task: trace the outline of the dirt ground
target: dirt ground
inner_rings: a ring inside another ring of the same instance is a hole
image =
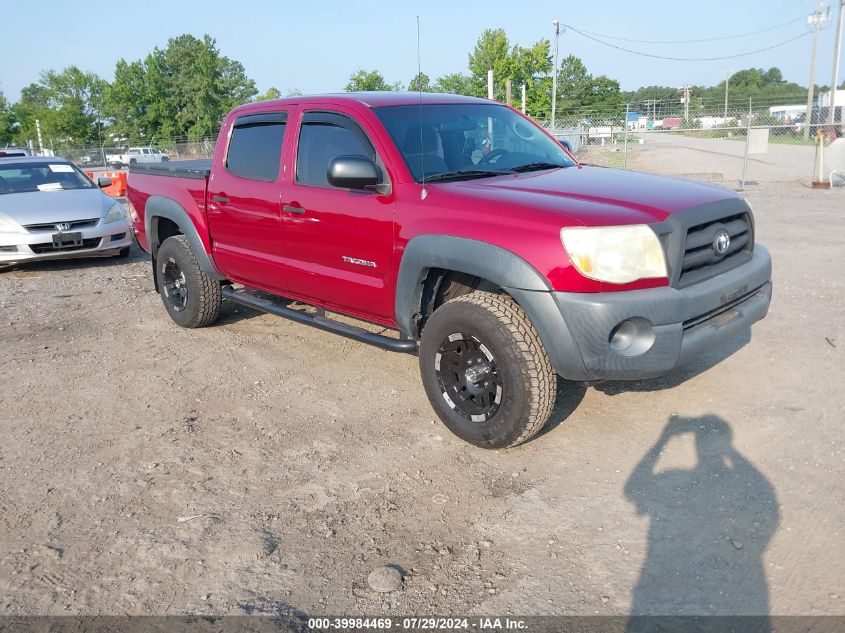
[[[590,387],[562,384],[552,422],[541,436],[514,450],[488,452],[463,444],[436,421],[418,378],[417,361],[230,304],[218,325],[200,330],[181,330],[170,321],[153,288],[148,261],[138,250],[128,262],[100,259],[26,265],[0,271],[0,615],[49,614],[629,614],[845,614],[845,465],[843,441],[845,406],[845,191],[814,191],[800,185],[772,185],[749,194],[758,221],[758,240],[773,252],[775,293],[770,315],[747,337],[664,379]],[[400,567],[405,581],[399,591],[375,594],[366,584],[369,572],[384,563]]]

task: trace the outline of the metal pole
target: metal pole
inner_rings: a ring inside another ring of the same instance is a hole
[[[723,118],[724,120],[722,125],[726,125],[727,121],[728,103],[729,81],[731,74],[731,70],[726,70],[725,92],[724,113]]]
[[[843,22],[843,14],[845,14],[845,0],[840,0],[837,21],[832,81],[831,84],[831,94],[828,115],[828,124],[833,124],[836,104],[836,97],[839,67],[841,51]]]
[[[816,55],[819,31],[823,20],[823,10],[825,0],[819,0],[818,8],[812,15],[808,17],[808,22],[812,20],[813,26],[813,38],[808,89],[808,94],[804,128],[803,133],[804,139],[809,139],[812,120],[812,110],[814,91]]]
[[[744,190],[745,188],[747,176],[747,167],[750,141],[751,123],[751,98],[749,98],[749,106],[746,130],[746,139],[744,160],[742,177],[740,190]]]
[[[626,104],[625,118],[624,127],[625,125],[624,134],[624,139],[623,162],[623,169],[627,169],[627,160],[628,138],[629,115],[630,105]]]
[[[40,155],[44,156],[44,151],[42,134],[41,130],[40,121],[41,120],[37,119],[35,121]]]
[[[488,99],[493,100],[494,96],[493,74],[493,70],[489,68],[487,77],[488,81]],[[488,117],[488,138],[492,144],[493,134],[493,121],[492,117]]]
[[[521,87],[521,110],[523,114],[526,114],[526,85],[524,82]]]
[[[555,44],[554,51],[552,97],[551,110],[551,123],[552,133],[553,135],[556,128],[556,110],[557,88],[558,64],[559,39],[560,27],[560,22],[554,19],[553,24],[555,27]]]

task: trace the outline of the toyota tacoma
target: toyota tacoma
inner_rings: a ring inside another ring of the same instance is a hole
[[[772,290],[770,253],[756,241],[752,210],[740,194],[715,185],[580,164],[544,130],[511,108],[488,100],[439,94],[353,93],[266,101],[237,107],[225,118],[212,159],[132,165],[128,178],[129,211],[138,243],[151,255],[156,287],[171,318],[181,327],[209,326],[217,317],[225,299],[396,351],[418,354],[423,386],[438,417],[459,437],[482,448],[520,445],[543,427],[552,412],[558,379],[591,383],[606,380],[636,380],[665,374],[743,332],[767,314]],[[326,317],[326,311],[393,329],[391,336]],[[287,299],[310,305],[315,309],[295,309]]]

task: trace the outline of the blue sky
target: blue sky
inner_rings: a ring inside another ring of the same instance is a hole
[[[13,101],[23,86],[37,79],[40,70],[75,64],[111,80],[116,59],[136,60],[180,33],[211,34],[224,54],[241,61],[262,92],[272,85],[284,91],[296,88],[306,93],[339,91],[356,68],[378,68],[390,82],[400,80],[406,84],[416,72],[416,14],[421,16],[423,71],[433,78],[449,72],[466,72],[467,56],[484,28],[503,27],[513,43],[529,45],[542,37],[553,38],[553,18],[586,31],[642,40],[687,40],[745,33],[775,26],[810,13],[816,0],[712,0],[692,2],[681,0],[578,2],[523,0],[393,2],[369,0],[337,1],[206,0],[202,2],[150,0],[112,4],[54,1],[39,3],[5,0],[2,10],[5,24],[3,52],[0,62],[0,89]],[[811,42],[809,36],[773,50],[730,61],[686,62],[655,60],[608,48],[568,31],[560,39],[561,57],[571,53],[581,57],[592,74],[606,74],[620,81],[624,90],[649,85],[713,84],[723,79],[726,69],[779,66],[788,80],[807,84]],[[751,51],[777,43],[809,30],[800,20],[787,26],[745,38],[694,44],[653,45],[616,41],[624,47],[676,57],[713,57]],[[834,32],[832,23],[822,34],[815,82],[827,85],[831,79]],[[845,77],[845,64],[840,64],[840,83]]]

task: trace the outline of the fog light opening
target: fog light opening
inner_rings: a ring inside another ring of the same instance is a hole
[[[653,345],[655,338],[655,333],[650,322],[642,318],[636,317],[623,321],[615,327],[609,338],[609,343],[611,350],[624,357],[632,357],[640,355],[648,351]]]

